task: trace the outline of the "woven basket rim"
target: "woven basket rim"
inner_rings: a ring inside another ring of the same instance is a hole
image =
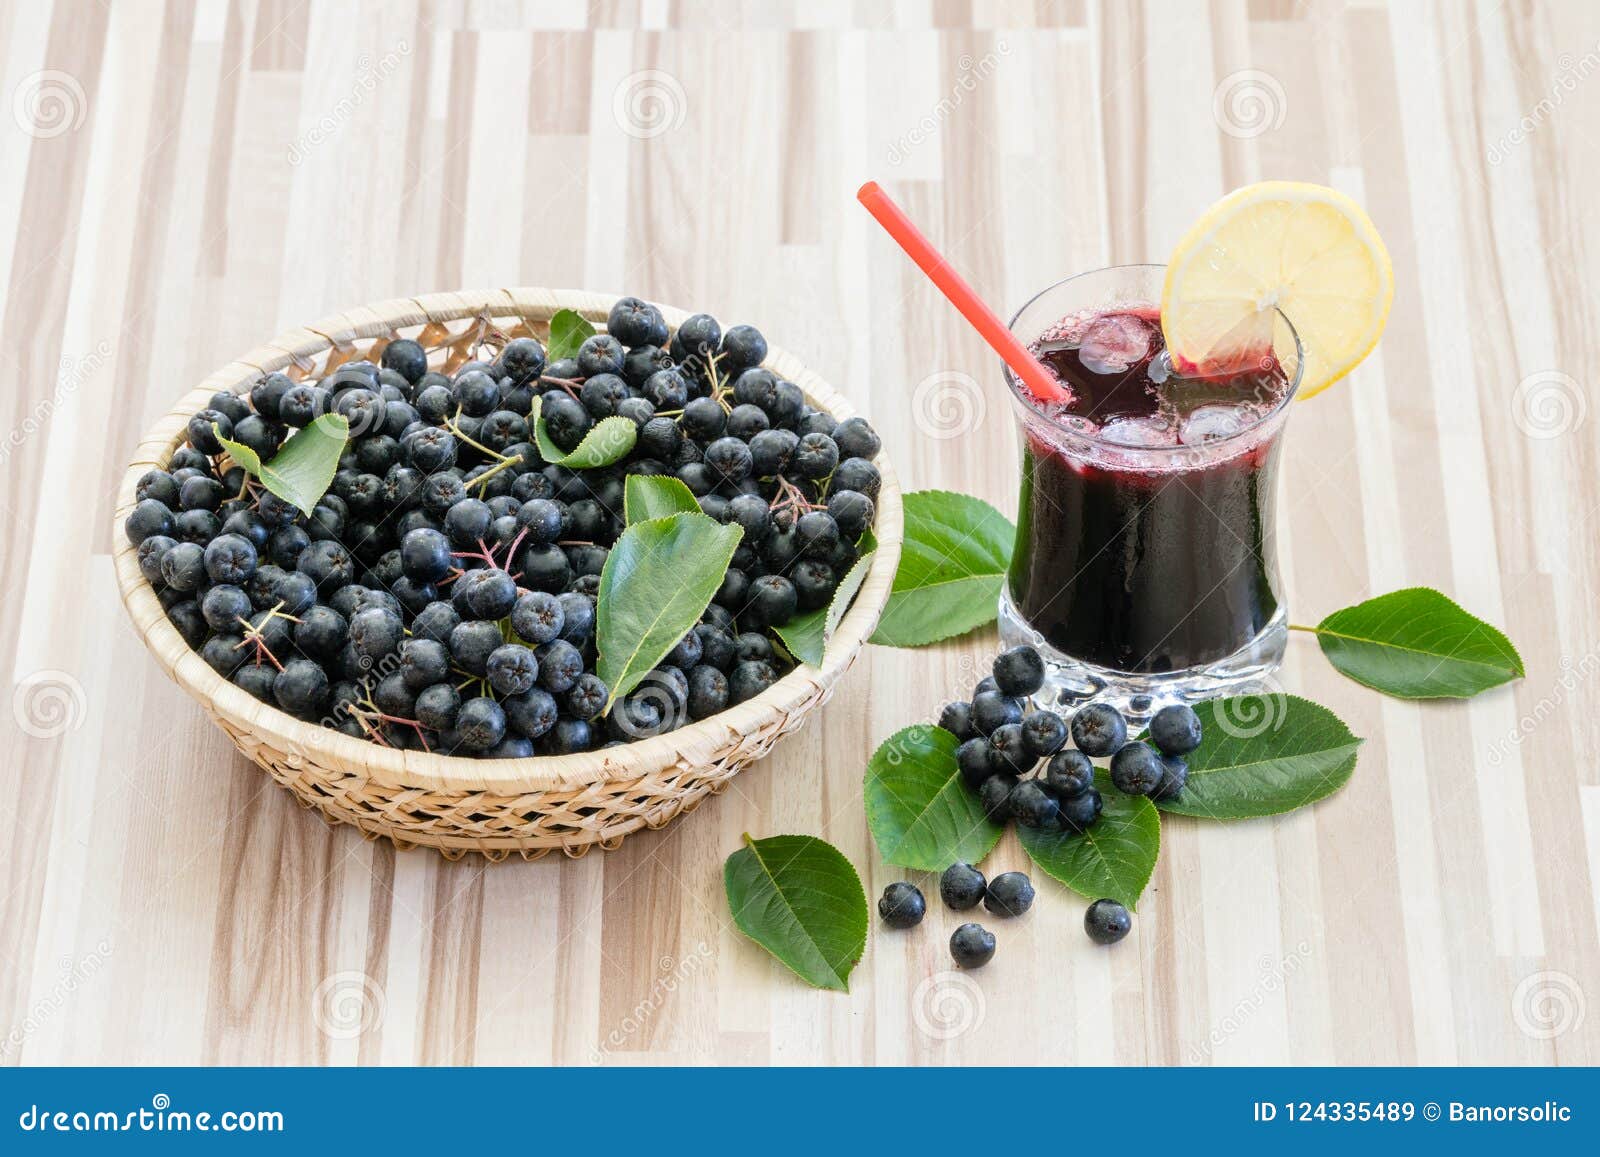
[[[874,530],[879,548],[863,584],[828,644],[821,668],[800,664],[759,696],[671,733],[624,745],[571,755],[495,760],[389,748],[306,722],[262,702],[216,673],[179,635],[138,566],[136,549],[121,528],[135,501],[137,481],[147,470],[164,465],[184,437],[187,420],[218,391],[241,392],[265,373],[310,365],[317,356],[372,339],[390,340],[402,330],[478,317],[519,318],[542,324],[560,308],[573,309],[601,327],[618,295],[534,287],[435,293],[372,303],[285,332],[209,374],[143,435],[118,489],[113,524],[114,560],[120,595],[141,641],[182,688],[228,725],[240,742],[252,736],[286,752],[287,763],[311,762],[336,767],[375,783],[424,791],[478,791],[510,796],[637,779],[682,762],[695,767],[711,762],[722,748],[779,717],[801,709],[818,690],[831,687],[872,633],[886,604],[899,558],[902,532],[901,492],[886,451],[874,461],[883,476]],[[790,352],[772,345],[764,365],[799,385],[809,400],[842,418],[856,413],[850,402]],[[660,309],[674,330],[690,313],[664,305]]]

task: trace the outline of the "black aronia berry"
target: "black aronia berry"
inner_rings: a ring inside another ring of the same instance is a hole
[[[787,672],[791,662],[769,633],[828,604],[876,516],[878,436],[863,419],[837,420],[764,365],[769,345],[759,330],[696,314],[672,333],[656,305],[627,296],[613,306],[604,331],[554,352],[534,338],[483,340],[474,358],[447,375],[418,341],[390,340],[374,361],[348,361],[315,381],[266,374],[241,395],[219,394],[187,424],[186,439],[166,466],[143,476],[124,529],[174,626],[217,672],[256,697],[307,721],[391,747],[486,758],[565,754],[642,739],[715,714],[764,691]],[[597,672],[597,605],[606,559],[625,529],[625,482],[632,475],[667,476],[683,482],[703,513],[740,528],[742,537],[715,601],[633,694],[615,700]],[[329,412],[345,416],[351,431],[331,483],[307,514],[245,474],[218,438],[243,443],[266,463],[305,428]],[[530,419],[536,397],[549,441],[566,456],[609,419],[633,422],[639,433],[625,457],[582,468],[546,461]]]

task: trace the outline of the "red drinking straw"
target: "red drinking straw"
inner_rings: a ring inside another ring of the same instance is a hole
[[[900,208],[876,182],[869,181],[858,190],[858,199],[891,236],[1024,383],[1039,402],[1069,402],[1071,396],[1025,347],[918,229]]]

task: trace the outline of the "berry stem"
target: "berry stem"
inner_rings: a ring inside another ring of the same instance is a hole
[[[457,422],[460,416],[459,408],[456,414],[445,422],[445,426],[452,434],[472,447],[504,464],[516,460],[486,447],[461,431]]]
[[[480,475],[466,482],[464,486],[468,489],[473,486],[486,484],[487,480],[504,470],[514,465],[517,459],[510,457],[501,457],[500,461]]]

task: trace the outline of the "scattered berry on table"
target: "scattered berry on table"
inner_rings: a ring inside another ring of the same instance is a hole
[[[1072,717],[1070,728],[1073,742],[1080,751],[1092,757],[1107,757],[1121,749],[1127,742],[1127,723],[1115,707],[1101,703],[1092,703],[1079,709]]]
[[[1019,783],[1009,794],[1009,809],[1012,818],[1022,826],[1034,828],[1047,829],[1059,826],[1059,803],[1057,797],[1037,780],[1029,779]]]
[[[940,715],[939,726],[955,735],[958,740],[964,741],[971,738],[974,734],[971,721],[971,703],[956,701],[945,705]]]
[[[1091,788],[1074,796],[1064,796],[1059,799],[1059,822],[1064,830],[1081,834],[1097,822],[1103,810],[1103,797],[1097,789]]]
[[[1110,765],[1110,774],[1113,784],[1121,793],[1132,795],[1148,795],[1154,792],[1162,782],[1164,771],[1160,755],[1152,748],[1143,742],[1135,741],[1126,744],[1113,755]]]
[[[1091,760],[1080,751],[1069,749],[1059,752],[1050,759],[1044,774],[1046,784],[1062,797],[1076,796],[1094,788],[1094,766]]]
[[[1038,710],[1025,716],[1021,725],[1025,742],[1031,755],[1036,759],[1047,758],[1060,751],[1067,741],[1067,728],[1060,715],[1048,710]]]
[[[958,967],[969,969],[978,968],[987,964],[995,955],[996,941],[994,935],[978,923],[966,923],[957,928],[950,938],[950,949],[952,958]]]
[[[979,791],[980,806],[987,818],[996,823],[1003,824],[1013,817],[1014,812],[1010,797],[1020,782],[1015,775],[1004,773],[997,773],[989,776],[983,783]]]
[[[996,916],[1015,917],[1024,914],[1032,905],[1035,895],[1035,891],[1028,877],[1024,873],[1012,871],[1000,874],[989,882],[983,900],[985,909]]]
[[[374,359],[346,361],[315,381],[265,374],[242,397],[220,392],[186,424],[187,443],[140,479],[124,527],[141,569],[185,642],[242,690],[299,716],[380,744],[491,758],[568,754],[657,734],[758,696],[786,673],[790,662],[768,633],[829,604],[875,518],[880,440],[869,424],[811,408],[799,388],[765,367],[767,340],[757,329],[695,314],[672,334],[657,306],[630,296],[612,306],[605,330],[585,340],[575,357],[551,361],[538,339],[486,337],[472,362],[442,366],[439,354],[406,337],[385,342]],[[717,598],[642,685],[662,694],[633,693],[613,703],[597,671],[597,595],[610,551],[625,530],[624,485],[633,474],[676,476],[707,513],[740,527],[742,542]],[[308,513],[272,493],[225,456],[219,436],[244,443],[267,462],[301,429],[326,412],[345,415],[352,432],[331,484]],[[624,416],[638,429],[633,451],[613,465],[577,470],[544,462],[528,420],[536,397],[549,440],[568,453],[605,417]],[[960,704],[962,739],[974,736],[970,704]],[[1018,723],[1010,700],[994,705],[1003,722]]]
[[[921,922],[926,912],[926,902],[920,890],[908,882],[894,882],[887,887],[878,902],[878,911],[881,919],[890,927],[900,929],[912,927]]]
[[[1084,923],[1087,934],[1095,943],[1103,945],[1113,944],[1125,938],[1131,929],[1131,916],[1125,906],[1111,899],[1100,899],[1093,902],[1086,911]]]
[[[957,863],[952,865],[942,873],[940,881],[940,896],[946,906],[954,910],[966,910],[976,906],[983,898],[986,888],[986,879],[978,869],[971,864]]]
[[[1003,652],[994,660],[993,675],[1000,692],[1010,696],[1024,698],[1031,696],[1042,688],[1045,677],[1045,667],[1042,657],[1034,647],[1022,645]]]
[[[1182,704],[1163,707],[1151,718],[1148,730],[1150,741],[1166,756],[1182,756],[1194,751],[1202,741],[1202,727],[1199,718],[1191,707]]]
[[[988,740],[980,736],[965,741],[958,747],[956,755],[958,768],[966,784],[975,790],[980,789],[988,779],[1002,769],[997,766]]]
[[[990,735],[998,728],[1010,723],[1020,723],[1023,715],[1022,706],[1019,701],[996,690],[979,692],[972,702],[971,714],[974,727],[979,734]]]
[[[1037,762],[1037,757],[1030,751],[1021,723],[1008,723],[997,728],[991,733],[988,740],[997,770],[1020,776],[1028,775]]]

